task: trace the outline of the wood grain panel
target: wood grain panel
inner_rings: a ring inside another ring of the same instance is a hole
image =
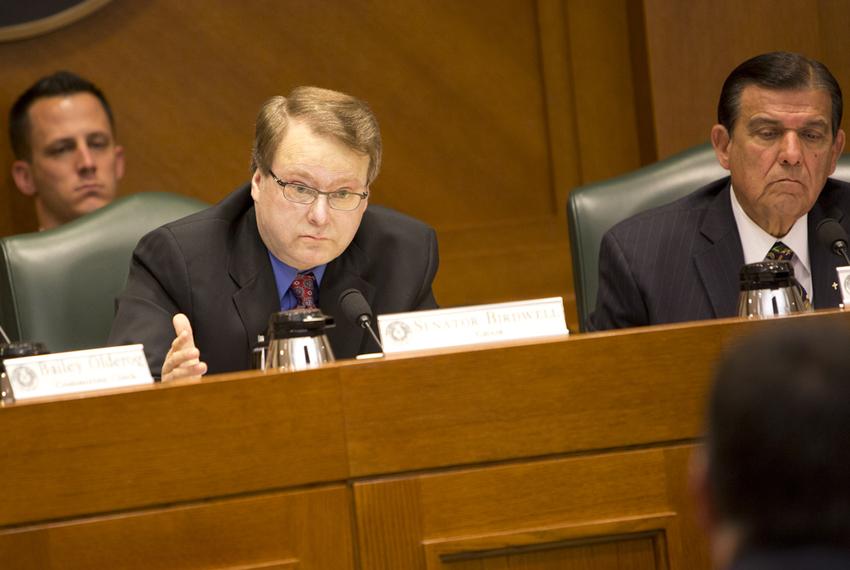
[[[568,324],[572,330],[577,330],[578,320],[572,283],[572,270],[567,232],[563,221],[554,216],[531,220],[520,220],[455,230],[446,230],[440,233],[440,268],[434,286],[435,295],[440,305],[448,307],[557,296],[564,296]]]
[[[665,448],[517,464],[355,484],[354,491],[363,569],[382,568],[438,569],[507,567],[556,568],[598,568],[618,567],[606,564],[605,559],[620,560],[624,567],[658,568],[700,568],[682,557],[682,534],[698,532],[687,520],[683,522],[677,510],[687,498],[682,487],[667,479],[669,464],[685,470],[691,446]],[[421,529],[404,523],[411,513],[420,523]],[[391,550],[383,546],[386,541],[394,545]]]
[[[819,39],[821,43],[820,58],[829,68],[843,87],[845,110],[843,124],[845,131],[850,127],[850,120],[847,115],[850,104],[848,97],[850,90],[850,54],[846,32],[850,27],[850,6],[842,0],[818,0],[818,15]]]
[[[346,417],[351,474],[358,476],[557,453],[699,437],[702,428],[703,406],[711,371],[725,344],[742,334],[755,332],[771,322],[724,319],[701,323],[669,325],[624,331],[585,334],[562,340],[433,351],[426,368],[412,355],[340,370]],[[843,319],[841,312],[791,317],[804,318]]]
[[[348,473],[337,381],[334,370],[319,370],[303,375],[270,374],[253,379],[248,390],[242,382],[210,379],[202,383],[160,385],[117,394],[17,405],[0,412],[0,433],[15,434],[17,445],[0,450],[5,480],[15,481],[15,492],[4,499],[0,514],[0,525],[81,515],[301,484],[345,479]]]
[[[641,166],[638,138],[636,96],[631,69],[630,38],[631,33],[626,0],[580,0],[568,2],[570,50],[575,96],[575,119],[577,123],[577,139],[580,152],[581,183],[589,183],[633,170]],[[568,186],[559,196],[559,210],[565,213]]]
[[[823,58],[835,74],[841,85],[850,86],[850,57],[840,23],[849,21],[850,7],[847,3],[815,0],[789,1],[757,0],[743,3],[732,0],[687,2],[670,2],[663,0],[644,0],[644,5],[649,64],[659,159],[707,140],[710,128],[716,121],[716,106],[723,81],[733,68],[746,59],[760,53],[777,50],[796,51],[817,59]]]
[[[508,553],[496,553],[483,557],[463,557],[459,559],[450,559],[443,563],[428,566],[428,570],[435,569],[458,570],[501,568],[515,570],[620,570],[626,568],[633,570],[654,570],[667,569],[664,559],[656,560],[655,537],[641,537],[639,538],[623,538],[589,544],[562,544],[544,548],[517,549]]]
[[[707,546],[696,526],[686,487],[687,462],[701,430],[703,402],[711,371],[723,347],[745,334],[756,334],[776,322],[732,319],[576,336],[566,340],[437,351],[364,362],[342,361],[317,370],[286,374],[248,372],[208,377],[198,383],[177,383],[19,404],[0,409],[0,432],[7,435],[0,457],[0,469],[8,488],[0,505],[0,559],[24,560],[23,566],[49,567],[51,559],[78,557],[96,568],[102,559],[91,545],[108,538],[109,552],[139,553],[147,561],[165,535],[175,543],[163,547],[164,556],[178,557],[200,549],[199,560],[223,559],[203,567],[283,567],[315,559],[317,568],[340,568],[335,555],[361,560],[359,568],[426,569],[427,562],[465,567],[551,566],[550,555],[588,564],[616,559],[624,565],[648,566],[647,539],[653,543],[655,562],[668,561],[672,570],[708,568]],[[833,310],[791,317],[850,325],[848,312]],[[338,537],[347,527],[354,537],[348,542]],[[224,538],[234,526],[235,547]]]
[[[604,448],[624,443],[621,437],[627,434],[631,443],[698,436],[704,391],[710,367],[720,349],[720,336],[707,340],[685,328],[660,332],[654,331],[636,335],[635,344],[619,339],[585,335],[566,341],[433,356],[426,370],[413,359],[391,360],[357,372],[341,370],[345,392],[352,474],[359,475],[453,464],[462,461],[480,461],[553,453],[566,449]],[[581,362],[582,374],[571,375],[572,363]],[[495,377],[484,370],[500,370]],[[659,392],[669,397],[657,399]],[[668,374],[675,367],[677,374]]]
[[[343,485],[327,488],[272,494],[243,499],[127,514],[0,532],[0,548],[4,569],[61,568],[66,570],[107,568],[138,569],[156,568],[258,570],[352,569],[354,565],[348,491]]]

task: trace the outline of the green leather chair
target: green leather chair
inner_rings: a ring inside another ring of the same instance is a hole
[[[727,176],[728,172],[718,164],[712,147],[708,142],[632,172],[609,180],[586,185],[573,190],[569,196],[567,212],[578,315],[581,330],[586,330],[587,319],[595,308],[598,283],[598,260],[601,241],[605,232],[620,221],[645,210],[671,202],[714,180]],[[845,155],[840,158],[833,177],[850,182],[850,155]]]
[[[195,212],[208,205],[198,200],[170,193],[149,192],[128,196],[79,219],[52,230],[0,238],[0,321],[12,340],[43,341],[52,352],[105,346],[114,314],[116,297],[125,287],[132,252],[140,237],[163,224]]]

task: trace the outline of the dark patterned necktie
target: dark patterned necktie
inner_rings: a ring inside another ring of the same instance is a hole
[[[782,242],[777,240],[771,248],[765,257],[765,260],[776,261],[786,261],[790,263],[795,255],[792,249]],[[807,308],[810,306],[806,289],[800,284],[801,291],[803,300]]]
[[[794,256],[794,251],[781,241],[777,241],[770,249],[765,258],[766,260],[777,261],[791,261]]]
[[[304,274],[298,274],[292,283],[290,288],[293,292],[297,300],[297,304],[296,308],[316,308],[315,299],[315,288],[316,282],[314,274],[311,272]]]

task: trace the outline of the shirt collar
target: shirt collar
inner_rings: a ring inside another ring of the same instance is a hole
[[[773,236],[764,230],[746,214],[739,202],[734,191],[730,185],[730,193],[733,212],[743,248],[745,264],[763,261],[767,253],[776,241],[781,241],[795,252],[795,257],[806,270],[810,272],[810,260],[808,244],[807,219],[808,213],[798,218],[786,235],[780,238]]]

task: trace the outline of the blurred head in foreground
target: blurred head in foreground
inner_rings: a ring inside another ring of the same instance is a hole
[[[756,563],[760,569],[765,558],[775,557],[790,564],[795,556],[839,556],[845,564],[850,550],[850,323],[824,323],[822,319],[793,319],[775,323],[733,346],[718,366],[710,399],[705,453],[695,459],[693,474],[703,520],[708,531],[717,568],[751,568],[745,564]],[[803,566],[821,568],[809,557]]]

